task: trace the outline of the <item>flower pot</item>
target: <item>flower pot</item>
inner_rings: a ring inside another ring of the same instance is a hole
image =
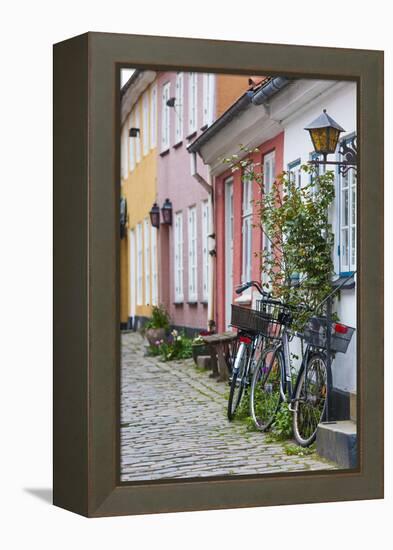
[[[164,328],[150,328],[146,330],[145,335],[150,345],[155,346],[157,341],[165,340],[165,338],[166,332]]]
[[[201,344],[193,344],[192,347],[192,355],[195,363],[197,363],[197,360],[198,356],[204,355],[205,356],[210,355],[209,350],[207,345],[203,343],[199,343]]]

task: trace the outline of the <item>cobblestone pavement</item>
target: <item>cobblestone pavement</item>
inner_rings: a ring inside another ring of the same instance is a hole
[[[192,359],[165,363],[156,358],[144,356],[145,349],[141,336],[136,333],[122,334],[121,423],[121,481],[127,481],[172,478],[184,478],[229,475],[240,475],[332,469],[334,465],[321,460],[314,455],[303,457],[286,455],[282,443],[268,443],[264,433],[248,431],[243,422],[228,422],[226,415],[226,397],[228,386],[209,377],[209,372],[196,369]]]

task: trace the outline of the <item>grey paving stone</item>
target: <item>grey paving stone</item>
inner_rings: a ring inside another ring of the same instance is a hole
[[[266,435],[258,432],[249,432],[243,423],[228,421],[226,417],[226,398],[229,389],[227,385],[209,377],[208,371],[197,370],[192,359],[178,362],[163,362],[156,358],[145,356],[145,344],[140,334],[131,332],[122,335],[121,344],[121,481],[128,481],[236,475],[246,475],[332,469],[334,465],[317,459],[314,455],[307,457],[286,456],[283,444],[266,442]]]

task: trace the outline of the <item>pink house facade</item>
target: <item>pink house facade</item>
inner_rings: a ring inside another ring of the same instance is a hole
[[[158,263],[160,272],[159,299],[169,313],[172,325],[191,333],[206,329],[208,320],[209,272],[209,260],[208,239],[212,205],[208,182],[209,178],[208,167],[198,162],[199,180],[192,176],[190,169],[190,156],[187,149],[189,143],[203,134],[223,109],[222,105],[233,101],[234,97],[241,94],[247,82],[246,77],[233,77],[221,75],[181,72],[158,73],[157,85],[158,89],[158,153],[157,176],[157,204],[161,209],[164,204],[170,204],[172,209],[172,224],[161,223],[158,233]],[[230,96],[220,92],[224,85],[232,84]]]

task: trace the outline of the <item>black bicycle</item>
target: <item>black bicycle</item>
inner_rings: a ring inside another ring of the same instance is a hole
[[[231,363],[230,390],[227,410],[227,414],[229,421],[233,419],[240,404],[246,388],[250,385],[252,376],[257,361],[265,343],[265,339],[261,332],[258,321],[259,317],[259,311],[246,307],[232,304],[231,319],[231,326],[238,328],[238,336]],[[235,291],[239,295],[250,287],[254,287],[265,300],[269,299],[270,295],[263,290],[257,281],[250,281],[238,287]]]
[[[278,301],[260,301],[260,313],[265,319],[265,324],[261,323],[261,334],[271,341],[271,345],[263,350],[253,374],[250,393],[250,412],[257,430],[266,431],[271,427],[282,402],[289,402],[289,408],[293,415],[293,433],[298,444],[304,447],[311,445],[315,440],[318,424],[324,420],[332,381],[331,365],[327,358],[328,348],[330,354],[345,353],[355,329],[341,323],[329,322],[325,316],[311,316],[302,333],[296,333],[306,345],[301,364],[294,385],[292,379],[289,343],[294,334],[291,330],[293,311],[291,307]],[[320,305],[332,296],[333,292]],[[339,291],[339,286],[334,292]]]

